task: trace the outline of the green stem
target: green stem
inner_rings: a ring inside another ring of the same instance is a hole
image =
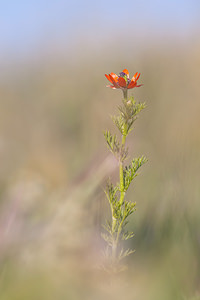
[[[124,162],[120,161],[119,168],[120,184],[120,189],[121,193],[120,198],[120,204],[122,205],[125,195],[124,188],[124,182],[123,167],[123,163]],[[124,132],[122,136],[122,144],[121,142],[122,147],[124,147],[126,142],[127,130],[127,125],[125,122],[124,127]],[[123,91],[124,100],[127,101],[127,95],[128,91],[129,90],[125,89]]]
[[[128,100],[127,99],[128,90],[127,89],[123,89],[123,92],[124,100]]]
[[[116,239],[116,246],[118,244],[118,240],[121,232],[122,230],[122,226],[124,222],[125,218],[125,214],[118,228]]]
[[[119,236],[121,232],[122,226],[124,219],[121,222],[118,226],[117,231],[115,229],[117,224],[117,220],[116,219],[113,215],[113,210],[112,213],[112,231],[113,235],[112,250],[112,254],[113,262],[114,264],[116,260],[117,248],[118,244]],[[124,186],[123,164],[123,163],[121,159],[120,158],[119,166],[120,192],[120,198],[119,202],[121,206],[122,205],[124,200],[125,195]],[[127,125],[125,122],[124,127],[124,131],[122,136],[122,140],[121,144],[122,148],[125,146],[127,133]],[[123,91],[124,101],[127,101],[127,89],[124,89]],[[115,236],[115,231],[116,233],[116,239]]]
[[[117,247],[115,239],[115,232],[117,221],[118,220],[114,217],[113,212],[112,210],[112,253],[113,263],[115,262],[116,256],[116,251]]]

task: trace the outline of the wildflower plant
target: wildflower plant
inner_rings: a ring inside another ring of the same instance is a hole
[[[145,109],[145,103],[137,103],[133,97],[128,98],[128,90],[136,87],[140,87],[137,82],[141,74],[136,73],[131,80],[129,77],[129,73],[127,69],[125,69],[117,76],[115,73],[105,74],[106,78],[110,81],[111,85],[107,86],[113,89],[121,89],[123,93],[122,105],[118,106],[119,115],[111,117],[114,123],[118,129],[121,135],[121,140],[119,140],[117,136],[110,133],[110,131],[105,131],[104,135],[109,149],[117,159],[119,164],[119,183],[114,184],[109,181],[105,190],[105,193],[110,205],[111,213],[111,221],[107,220],[104,226],[105,232],[101,234],[107,245],[105,254],[110,266],[113,270],[120,270],[118,269],[124,266],[121,263],[122,259],[134,252],[132,249],[123,249],[123,241],[132,238],[134,233],[125,229],[128,222],[128,217],[134,213],[136,209],[136,203],[126,199],[126,193],[131,183],[138,174],[139,168],[148,160],[143,156],[133,159],[129,165],[125,164],[128,154],[128,149],[126,146],[126,140],[128,135],[132,130],[133,123],[135,122],[141,110]]]

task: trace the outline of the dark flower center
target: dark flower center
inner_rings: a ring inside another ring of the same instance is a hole
[[[120,71],[119,76],[125,78],[127,77],[127,74],[123,72],[121,72]]]
[[[119,76],[122,77],[126,76],[126,73],[122,72],[121,73],[120,71]]]
[[[120,77],[124,78],[127,84],[128,85],[131,81],[132,80],[128,78],[126,73],[122,72],[120,72],[119,74],[119,78]]]

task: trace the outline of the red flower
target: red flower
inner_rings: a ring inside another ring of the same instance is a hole
[[[138,75],[138,71],[132,78],[133,79],[129,79],[129,73],[127,69],[124,69],[123,71],[119,73],[119,76],[114,73],[106,74],[105,75],[108,80],[113,84],[106,87],[108,87],[115,89],[131,89],[135,87],[139,87],[143,85],[142,84],[140,85],[137,84],[137,82],[140,76],[140,72]]]

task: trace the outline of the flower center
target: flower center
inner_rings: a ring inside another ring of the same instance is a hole
[[[122,72],[120,72],[119,75],[119,77],[121,77],[125,79],[127,85],[132,81],[128,78],[126,73]]]
[[[120,71],[119,76],[125,78],[123,77],[127,77],[126,73],[122,72],[121,73]]]

